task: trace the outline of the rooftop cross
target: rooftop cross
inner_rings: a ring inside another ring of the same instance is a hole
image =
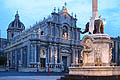
[[[16,12],[15,19],[18,20],[19,18],[18,9]]]
[[[18,10],[17,9],[16,14],[18,14]]]

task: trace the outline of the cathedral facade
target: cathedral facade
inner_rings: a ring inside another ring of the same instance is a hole
[[[7,32],[7,39],[9,40],[9,44],[7,45],[5,53],[7,54],[7,59],[8,59],[7,63],[9,67],[9,68],[13,68],[18,70],[21,71],[35,71],[33,72],[40,71],[48,71],[48,69],[52,72],[61,72],[69,69],[67,68],[72,65],[78,65],[78,64],[80,61],[80,54],[82,47],[80,43],[80,27],[79,29],[76,25],[77,20],[75,16],[69,14],[67,9],[66,6],[63,6],[63,8],[57,12],[54,10],[49,17],[40,22],[37,23],[31,27],[30,28],[30,29],[25,30],[25,28],[24,24],[20,21],[18,12],[16,13],[14,21],[11,22],[8,27]]]

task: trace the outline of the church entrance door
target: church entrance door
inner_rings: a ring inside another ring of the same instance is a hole
[[[41,68],[45,68],[45,59],[47,58],[40,58]]]
[[[67,70],[67,56],[62,56],[62,60],[64,68],[64,70]]]

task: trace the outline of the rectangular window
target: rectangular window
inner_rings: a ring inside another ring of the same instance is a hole
[[[119,41],[118,50],[118,65],[120,65],[120,43]]]
[[[116,47],[116,43],[115,45],[116,42],[114,40],[114,46],[112,50],[112,61],[115,62],[115,58],[116,54],[115,55],[116,51],[115,53]]]

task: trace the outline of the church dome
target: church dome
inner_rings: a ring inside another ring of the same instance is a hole
[[[8,29],[15,28],[23,29],[24,31],[25,27],[24,25],[19,19],[19,15],[17,10],[17,13],[16,13],[14,21],[13,21],[9,24]]]

